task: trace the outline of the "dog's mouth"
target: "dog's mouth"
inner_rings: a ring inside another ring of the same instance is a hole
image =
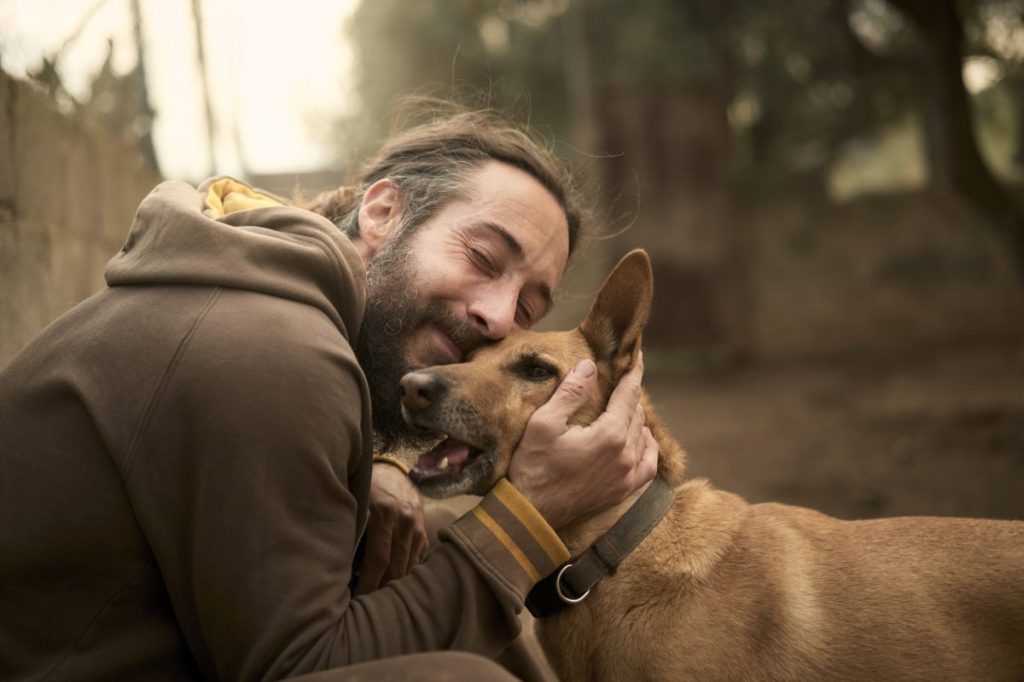
[[[441,478],[458,479],[465,468],[469,466],[485,451],[479,447],[445,434],[440,434],[442,440],[430,450],[419,457],[411,473],[414,482],[419,483]]]
[[[477,421],[468,406],[457,403],[449,405],[450,411],[455,411],[455,416],[433,409],[416,412],[412,411],[403,403],[402,412],[406,422],[418,432],[418,438],[423,446],[434,445],[416,459],[409,476],[413,483],[425,494],[431,497],[443,497],[471,492],[490,476],[494,449],[489,437],[485,436],[467,438],[466,434],[478,432]]]

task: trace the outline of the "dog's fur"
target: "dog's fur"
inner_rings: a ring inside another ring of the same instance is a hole
[[[1024,522],[921,517],[845,522],[811,510],[779,504],[750,504],[701,480],[682,482],[684,452],[657,419],[645,397],[646,418],[660,446],[659,472],[678,488],[672,509],[615,573],[599,583],[585,601],[539,623],[537,635],[561,679],[782,680],[1024,680]],[[438,468],[438,459],[424,454],[414,478],[426,493],[436,496],[484,492],[507,471],[509,460],[533,411],[551,396],[562,378],[584,357],[596,360],[601,390],[573,419],[587,425],[600,414],[616,382],[636,358],[652,295],[652,277],[647,254],[636,250],[625,257],[610,275],[584,323],[574,331],[554,333],[517,332],[495,346],[479,350],[467,363],[431,368],[406,381],[406,417],[412,423],[472,445],[470,460]],[[574,556],[602,534],[637,496],[611,511],[579,521],[560,532]],[[427,399],[414,399],[428,385]]]

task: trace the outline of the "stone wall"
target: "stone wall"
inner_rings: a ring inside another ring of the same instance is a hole
[[[70,307],[104,287],[103,271],[106,261],[121,247],[140,199],[160,180],[133,145],[117,138],[83,115],[67,115],[57,110],[51,99],[31,85],[0,73],[0,367],[4,366],[35,334]]]

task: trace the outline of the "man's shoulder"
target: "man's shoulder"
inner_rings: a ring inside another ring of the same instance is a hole
[[[328,450],[345,450],[339,442],[369,430],[369,390],[350,343],[332,321],[314,306],[248,291],[222,288],[210,290],[209,298],[197,311],[191,327],[185,332],[157,390],[155,419],[199,425],[211,423],[218,429],[255,430],[288,440],[334,443]],[[340,428],[339,419],[347,420],[348,427]]]
[[[212,292],[210,299],[197,318],[188,343],[193,347],[189,354],[199,353],[215,364],[242,364],[246,370],[255,372],[275,370],[304,372],[322,370],[325,363],[358,371],[358,363],[350,340],[320,308],[302,302],[251,291],[223,288]]]

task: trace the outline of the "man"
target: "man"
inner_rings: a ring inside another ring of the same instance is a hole
[[[374,425],[384,445],[410,439],[397,415],[397,377],[410,368],[459,360],[473,348],[543,316],[577,239],[579,221],[553,161],[521,133],[481,114],[464,113],[425,124],[387,143],[353,192],[330,195],[311,207],[337,224],[228,179],[207,182],[198,191],[180,182],[163,183],[142,203],[124,248],[107,267],[107,288],[52,324],[0,374],[0,676],[4,679],[276,679],[340,668],[319,679],[450,674],[497,680],[502,673],[484,660],[450,653],[403,656],[446,649],[495,656],[516,636],[523,599],[535,582],[569,557],[555,530],[584,514],[610,507],[653,477],[657,450],[638,410],[639,370],[633,371],[593,428],[565,425],[594,381],[592,362],[581,365],[535,417],[513,460],[508,479],[443,534],[444,541],[406,576],[356,598],[350,590],[356,551],[367,518]],[[403,574],[418,552],[406,546],[382,573]]]

